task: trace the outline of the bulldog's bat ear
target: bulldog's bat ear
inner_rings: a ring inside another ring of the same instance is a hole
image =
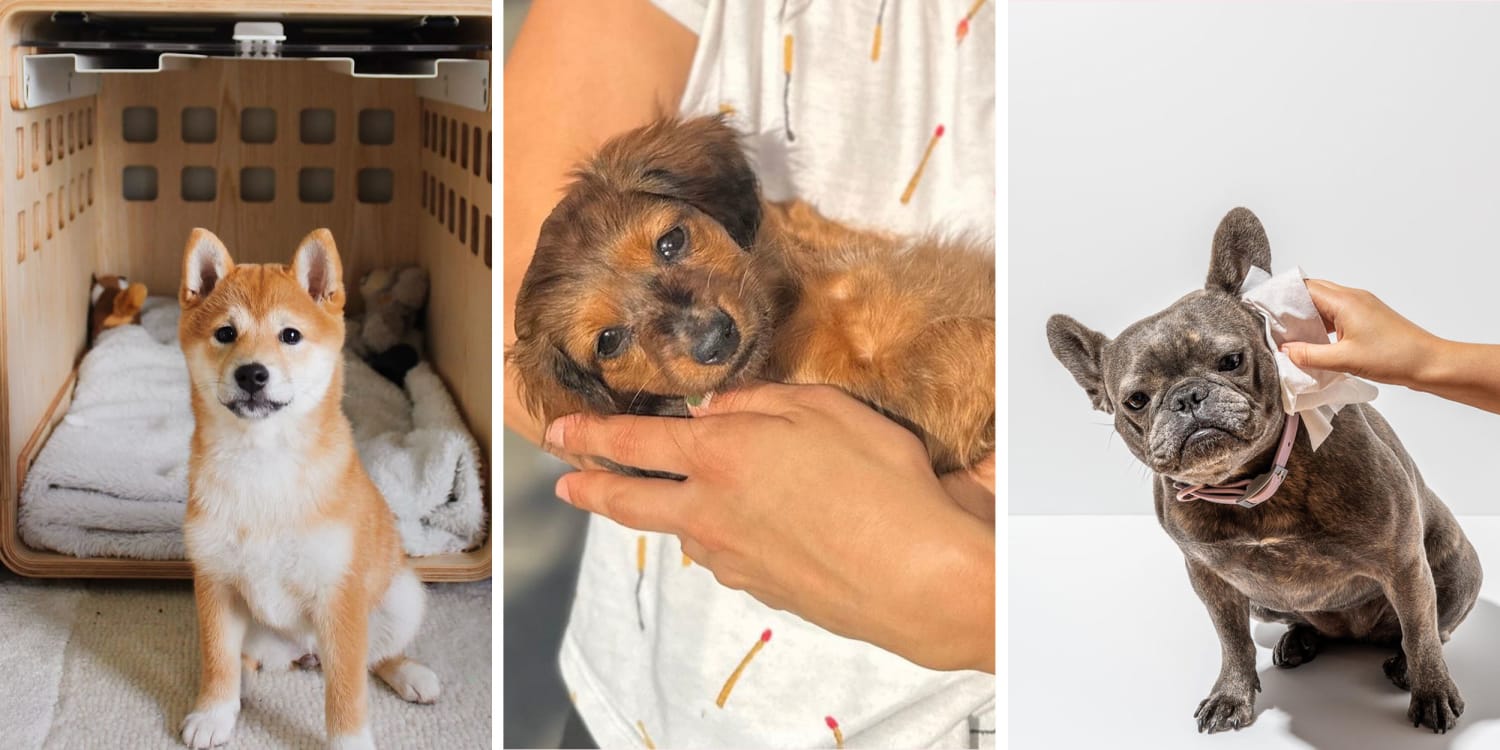
[[[1061,314],[1050,316],[1046,328],[1048,343],[1054,355],[1070,372],[1076,381],[1087,393],[1095,409],[1108,413],[1114,413],[1113,405],[1106,396],[1102,376],[1102,350],[1109,341],[1103,334],[1088,328],[1071,317]]]
[[[1271,273],[1271,258],[1268,238],[1260,221],[1249,209],[1238,207],[1228,212],[1221,221],[1215,233],[1210,264],[1205,289],[1223,291],[1237,296],[1250,267],[1255,266]]]

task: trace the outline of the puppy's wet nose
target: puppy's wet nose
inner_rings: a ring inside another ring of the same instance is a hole
[[[1193,412],[1208,397],[1208,386],[1204,384],[1195,384],[1178,389],[1172,396],[1172,406],[1175,411],[1182,412]]]
[[[724,363],[736,352],[740,341],[740,336],[737,326],[732,318],[721,310],[716,310],[699,328],[693,337],[692,354],[695,361],[704,365],[714,365]]]
[[[252,394],[261,391],[269,381],[270,373],[264,365],[256,363],[239,366],[234,373],[235,379],[240,388],[246,392]]]

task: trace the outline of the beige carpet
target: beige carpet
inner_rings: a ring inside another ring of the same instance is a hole
[[[195,697],[198,661],[191,591],[185,583],[140,583],[27,581],[0,571],[0,748],[72,750],[181,747],[176,730]],[[491,584],[429,584],[429,614],[410,653],[439,673],[444,693],[434,706],[407,704],[372,677],[370,715],[377,746],[393,749],[486,748],[491,746]],[[322,679],[316,670],[251,674],[246,685],[241,713],[231,748],[319,748],[323,747]]]

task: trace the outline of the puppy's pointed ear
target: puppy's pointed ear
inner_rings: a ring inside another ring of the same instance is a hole
[[[545,426],[558,417],[574,413],[612,414],[616,412],[613,395],[598,373],[587,370],[556,345],[536,337],[518,338],[507,354],[508,365],[516,370],[519,395],[528,412]]]
[[[184,310],[204,300],[213,290],[234,268],[234,263],[222,241],[210,231],[202,228],[194,228],[190,234],[184,254],[182,280],[179,292],[179,301]]]
[[[1070,372],[1089,397],[1095,409],[1112,414],[1114,409],[1105,392],[1102,375],[1102,350],[1109,341],[1103,334],[1088,328],[1069,316],[1063,315],[1052,315],[1046,325],[1048,343],[1054,355]]]
[[[594,167],[601,172],[623,172],[636,174],[640,191],[688,203],[718,222],[741,248],[749,249],[756,238],[762,218],[758,182],[739,142],[739,134],[718,115],[684,120],[663,120],[618,138],[602,148]]]
[[[310,232],[301,242],[294,255],[292,266],[293,274],[299,284],[315,302],[335,312],[341,312],[346,302],[341,263],[331,232],[324,227]]]
[[[1238,296],[1240,288],[1252,265],[1271,273],[1271,258],[1268,238],[1260,221],[1249,209],[1238,207],[1228,212],[1221,221],[1214,236],[1211,260],[1205,287],[1210,290],[1224,291]]]

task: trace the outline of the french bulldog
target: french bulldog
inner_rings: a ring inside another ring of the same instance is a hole
[[[1483,576],[1478,556],[1449,510],[1431,490],[1387,422],[1368,404],[1347,405],[1335,416],[1332,432],[1315,452],[1301,427],[1286,460],[1284,482],[1271,498],[1255,506],[1177,499],[1177,483],[1220,485],[1266,474],[1276,457],[1288,416],[1283,410],[1277,369],[1261,318],[1239,299],[1239,291],[1251,265],[1270,271],[1270,244],[1260,222],[1251,211],[1237,207],[1224,217],[1215,233],[1206,285],[1129,327],[1112,340],[1064,315],[1053,315],[1046,324],[1050,349],[1088,395],[1096,409],[1113,415],[1115,429],[1133,454],[1154,472],[1154,504],[1158,521],[1183,552],[1191,584],[1208,611],[1222,647],[1220,677],[1194,713],[1200,733],[1237,729],[1253,723],[1255,695],[1260,688],[1249,618],[1290,625],[1272,653],[1275,666],[1289,669],[1312,660],[1327,641],[1344,640],[1396,647],[1383,666],[1387,678],[1411,694],[1407,719],[1440,733],[1454,727],[1465,705],[1443,659],[1442,646],[1474,606]]]

